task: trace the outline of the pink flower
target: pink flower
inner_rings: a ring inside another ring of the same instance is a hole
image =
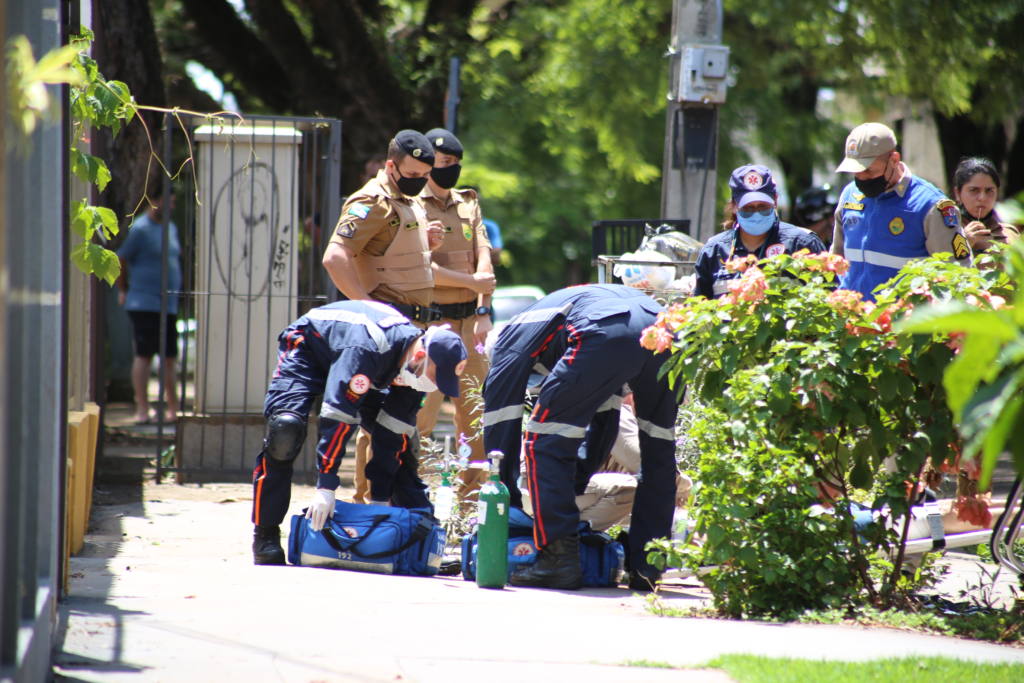
[[[743,302],[756,303],[764,299],[767,288],[767,281],[763,272],[757,266],[749,266],[741,277],[728,282],[729,293],[726,297],[727,301],[732,304]]]
[[[725,269],[730,272],[742,272],[746,271],[748,267],[752,266],[757,263],[757,257],[751,254],[744,257],[738,257],[731,259],[725,263]]]
[[[849,268],[849,262],[841,256],[827,252],[822,252],[815,254],[810,254],[805,248],[793,254],[794,257],[803,261],[808,269],[817,272],[826,271],[841,275],[845,274]]]
[[[646,328],[643,332],[640,341],[641,346],[646,349],[654,351],[654,353],[661,353],[671,347],[673,340],[672,334],[662,326],[655,324]]]
[[[852,290],[842,289],[838,289],[831,292],[827,298],[827,303],[838,312],[848,314],[860,311],[862,293]]]

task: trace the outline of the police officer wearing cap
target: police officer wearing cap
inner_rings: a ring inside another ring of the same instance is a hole
[[[511,506],[522,508],[523,500],[517,484],[521,449],[534,517],[534,539],[540,551],[536,564],[512,574],[511,585],[578,590],[582,581],[578,538],[579,513],[575,496],[583,492],[591,474],[608,453],[616,436],[624,385],[633,391],[640,446],[640,479],[633,504],[630,537],[631,588],[649,591],[660,573],[647,562],[644,547],[649,540],[670,535],[676,492],[675,436],[674,425],[679,399],[659,371],[668,354],[655,354],[639,345],[642,331],[656,320],[663,307],[641,291],[622,285],[601,284],[570,287],[548,294],[512,319],[497,335],[483,392],[485,408],[483,419],[486,451],[502,450],[501,476],[510,491]],[[523,425],[523,402],[528,383],[533,373],[545,376],[530,416]],[[587,436],[586,461],[578,459],[579,446]]]
[[[373,499],[381,504],[408,507],[429,507],[429,502],[407,446],[424,392],[439,390],[452,397],[459,397],[458,377],[465,365],[466,349],[456,334],[438,327],[423,331],[391,306],[371,301],[343,301],[312,309],[280,333],[278,363],[265,398],[266,436],[253,473],[254,492],[252,514],[254,526],[253,554],[255,564],[285,564],[279,529],[289,506],[293,464],[305,440],[308,415],[315,397],[322,396],[316,451],[318,466],[317,488],[306,512],[314,530],[320,530],[334,511],[336,490],[340,481],[337,473],[350,433],[360,425],[371,435],[374,456],[366,468]]]
[[[347,199],[323,258],[323,264],[338,290],[349,300],[378,300],[392,305],[416,324],[422,326],[440,318],[440,313],[430,307],[434,283],[430,252],[444,237],[439,225],[432,230],[424,212],[415,197],[424,189],[434,161],[433,147],[420,132],[402,129],[390,141],[384,167],[360,189]],[[368,482],[363,472],[369,456],[369,438],[364,430],[356,438],[355,502],[368,503]]]
[[[733,170],[729,181],[732,197],[726,209],[725,231],[712,237],[701,250],[695,266],[696,278],[694,294],[716,299],[728,293],[728,282],[741,274],[726,270],[725,265],[730,259],[742,257],[752,254],[761,259],[781,254],[791,254],[805,248],[813,254],[826,250],[819,238],[811,231],[780,221],[777,210],[777,190],[770,169],[761,165],[748,164]]]
[[[865,299],[873,300],[876,287],[889,280],[910,260],[939,252],[951,252],[955,260],[968,267],[972,263],[971,250],[961,225],[960,213],[955,204],[932,184],[913,175],[901,158],[894,132],[884,124],[872,122],[856,126],[846,138],[845,157],[835,171],[853,174],[854,180],[843,189],[835,214],[834,236],[831,251],[846,258],[851,266],[840,282],[841,287],[861,292]]]
[[[447,325],[463,340],[469,354],[466,370],[462,375],[463,389],[481,385],[487,370],[486,359],[475,347],[483,344],[492,326],[490,315],[491,294],[495,288],[490,245],[482,219],[476,190],[454,188],[460,176],[463,146],[454,134],[444,128],[436,128],[425,133],[435,155],[434,167],[419,198],[429,221],[443,224],[444,241],[432,254],[435,285],[432,306],[442,313],[440,324]],[[464,392],[463,396],[454,401],[456,434],[476,435],[469,440],[471,461],[485,461],[481,434],[472,426],[474,406]],[[434,428],[442,397],[436,392],[429,395],[418,417],[418,428],[421,434],[429,434]],[[465,470],[460,494],[463,498],[486,478],[487,469]]]
[[[440,318],[430,307],[434,282],[431,268],[430,249],[439,245],[442,235],[438,226],[432,244],[429,235],[428,222],[421,205],[415,199],[425,186],[434,162],[434,151],[427,138],[417,131],[404,130],[397,133],[389,144],[385,166],[359,190],[348,197],[324,255],[323,264],[338,290],[350,300],[378,300],[387,302],[415,322],[425,324]]]

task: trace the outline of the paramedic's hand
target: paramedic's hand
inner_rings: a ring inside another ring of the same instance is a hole
[[[312,500],[308,506],[306,513],[306,518],[311,520],[311,528],[315,531],[320,531],[324,526],[328,518],[333,517],[335,506],[335,491],[327,489],[316,489]]]

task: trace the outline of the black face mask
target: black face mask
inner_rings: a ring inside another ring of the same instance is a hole
[[[395,182],[398,188],[404,195],[412,197],[417,196],[423,189],[427,182],[427,177],[417,178],[410,178],[403,176],[396,166],[395,170],[399,178]]]
[[[865,197],[870,198],[876,197],[884,192],[888,185],[886,178],[886,173],[889,167],[888,162],[879,176],[863,180],[855,178],[855,184],[858,189]]]
[[[450,189],[456,185],[462,169],[460,163],[445,167],[436,167],[431,170],[431,177],[438,186],[444,189]]]

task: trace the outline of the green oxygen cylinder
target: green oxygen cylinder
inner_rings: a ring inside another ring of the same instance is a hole
[[[504,456],[502,452],[496,450],[488,453],[490,464],[490,475],[479,491],[478,506],[478,540],[476,570],[476,581],[479,586],[485,588],[503,588],[508,580],[508,545],[510,493],[500,479],[500,462]]]

